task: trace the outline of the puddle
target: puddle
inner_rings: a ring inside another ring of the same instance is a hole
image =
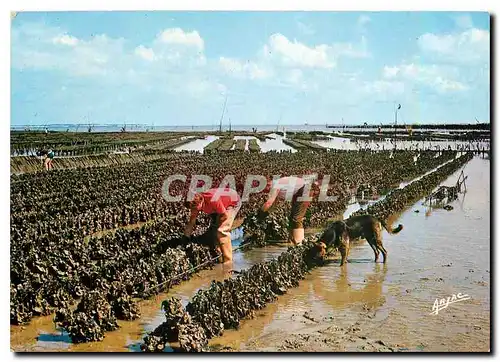
[[[196,152],[203,153],[204,147],[211,143],[219,138],[218,136],[209,136],[211,135],[207,136],[203,139],[197,139],[193,141],[175,148],[176,151],[194,151]]]

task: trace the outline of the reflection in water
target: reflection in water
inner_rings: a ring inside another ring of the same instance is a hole
[[[68,333],[61,330],[56,333],[42,333],[37,337],[38,345],[44,347],[52,347],[56,346],[60,349],[67,349],[72,342],[70,337]]]
[[[379,308],[384,304],[386,299],[383,293],[383,287],[387,273],[387,264],[374,263],[372,259],[358,259],[349,257],[347,265],[340,267],[337,260],[333,267],[326,267],[319,270],[319,277],[311,283],[315,294],[323,299],[324,302],[335,309],[343,309],[355,303],[365,303],[370,309]],[[363,271],[371,268],[371,272],[366,274],[362,280],[359,271],[360,267]],[[349,269],[352,275],[349,278]],[[361,268],[361,264],[367,264]],[[351,270],[357,268],[355,272]]]
[[[295,149],[283,143],[283,137],[277,134],[270,134],[272,135],[268,135],[273,138],[271,139],[267,139],[263,142],[261,141],[257,141],[257,142],[260,146],[262,152],[277,151],[290,151],[293,153],[298,152]]]
[[[37,340],[40,342],[58,342],[71,343],[71,339],[68,333],[64,332],[65,331],[61,331],[58,333],[43,333],[38,336]]]
[[[326,266],[315,270],[296,288],[291,289],[284,295],[279,297],[277,301],[270,304],[257,313],[256,318],[242,321],[239,330],[226,330],[223,336],[215,338],[210,341],[210,345],[225,345],[235,349],[244,349],[251,345],[253,349],[259,346],[259,340],[265,340],[272,337],[277,337],[284,332],[299,331],[304,328],[305,319],[304,314],[312,311],[313,315],[325,318],[332,316],[332,311],[344,309],[353,306],[362,305],[370,310],[381,307],[385,303],[386,299],[383,294],[383,286],[388,267],[364,261],[373,272],[366,277],[366,283],[362,280],[358,280],[357,273],[350,278],[348,268],[339,268],[337,263],[333,262]],[[358,284],[364,286],[357,289]]]
[[[465,149],[475,150],[490,149],[490,142],[475,142],[471,143],[466,141],[404,141],[401,140],[397,142],[397,149],[418,150],[428,149],[437,150],[444,150],[450,147],[452,150]],[[324,147],[332,149],[352,150],[367,149],[377,151],[390,150],[394,148],[394,143],[387,139],[384,141],[362,140],[355,141],[347,138],[335,137],[329,136],[330,139],[324,140],[312,141],[312,142]]]

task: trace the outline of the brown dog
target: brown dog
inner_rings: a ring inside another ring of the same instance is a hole
[[[329,225],[327,229],[323,233],[319,240],[318,244],[322,250],[322,256],[324,257],[330,250],[334,248],[338,249],[341,253],[342,258],[340,265],[344,265],[346,259],[349,252],[349,247],[350,239],[347,224],[343,221],[336,221]]]
[[[385,263],[387,259],[387,252],[383,246],[382,239],[382,227],[386,229],[390,234],[397,234],[403,229],[403,225],[399,224],[395,229],[390,229],[385,222],[371,215],[361,215],[352,217],[344,221],[337,221],[332,223],[324,232],[320,239],[320,243],[325,244],[327,249],[338,248],[342,257],[340,266],[344,264],[349,253],[350,245],[350,240],[361,239],[366,239],[374,252],[375,256],[375,262],[378,262],[379,252],[383,253],[383,262]]]

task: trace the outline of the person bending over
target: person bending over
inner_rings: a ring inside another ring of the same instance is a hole
[[[53,168],[52,162],[53,162],[54,157],[54,153],[52,150],[48,150],[48,151],[45,155],[44,164],[46,171],[48,171]]]
[[[212,216],[212,220],[215,220],[217,229],[216,251],[222,254],[224,263],[231,262],[232,258],[231,231],[232,225],[241,207],[241,199],[236,191],[228,188],[212,188],[212,189],[196,194],[191,202],[187,202],[187,206],[191,209],[191,215],[188,223],[185,229],[184,235],[189,238],[193,231],[197,217],[200,211]]]
[[[259,211],[259,219],[265,219],[269,213],[271,208],[277,199],[279,199],[291,197],[292,206],[289,218],[290,240],[295,245],[301,244],[304,238],[304,230],[303,221],[312,198],[318,186],[318,181],[309,181],[308,178],[292,177],[283,177],[272,183],[270,192],[268,198]],[[303,194],[308,190],[309,194]],[[307,199],[302,201],[302,198]]]

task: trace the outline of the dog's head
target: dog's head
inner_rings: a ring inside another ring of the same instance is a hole
[[[319,244],[325,244],[325,253],[334,248],[338,248],[344,240],[348,239],[349,235],[348,234],[348,227],[344,221],[336,221],[329,225],[327,229],[324,231],[319,240]]]
[[[317,265],[321,264],[325,262],[325,258],[327,254],[326,251],[326,245],[323,243],[315,243],[312,248],[310,248],[306,259],[307,261]]]
[[[320,258],[325,258],[327,253],[327,248],[326,244],[322,242],[318,242],[316,245],[316,249],[317,253]]]

